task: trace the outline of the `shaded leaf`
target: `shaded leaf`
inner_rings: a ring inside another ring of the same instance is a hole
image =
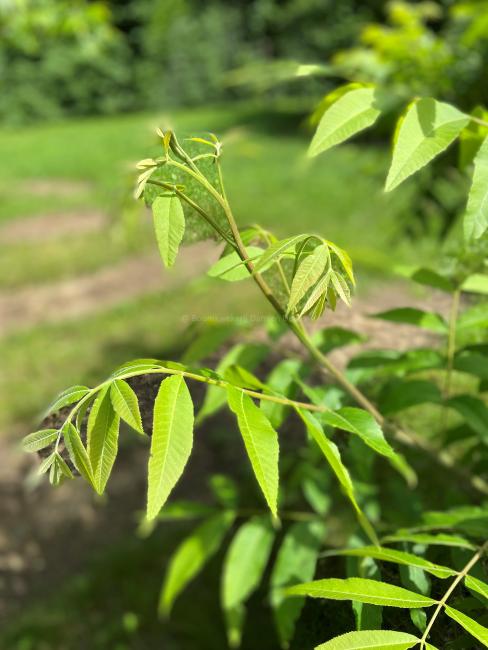
[[[217,551],[223,541],[225,535],[230,528],[234,520],[234,512],[224,512],[211,517],[194,530],[180,545],[171,557],[161,591],[158,610],[161,615],[168,616],[175,600],[187,585],[201,570],[205,564]]]
[[[425,380],[409,380],[407,381],[396,379],[385,385],[379,397],[379,405],[381,413],[385,415],[392,414],[417,405],[427,403],[439,403],[443,397],[437,385],[432,382]]]
[[[488,443],[488,408],[482,400],[472,395],[458,395],[447,400],[446,405],[455,410],[462,415],[469,427],[479,435],[484,441]]]
[[[413,325],[439,333],[447,333],[448,327],[443,317],[439,314],[432,312],[427,312],[419,309],[408,307],[404,307],[377,313],[372,315],[371,317],[398,323]]]
[[[375,532],[370,523],[360,508],[355,496],[353,483],[347,469],[342,462],[339,451],[336,445],[326,437],[321,425],[313,415],[306,411],[299,409],[295,409],[305,424],[308,432],[311,437],[316,443],[324,455],[331,468],[352,504],[360,523],[371,540],[375,544],[379,544]]]
[[[224,610],[231,610],[245,602],[254,590],[259,586],[271,552],[275,533],[268,516],[256,516],[247,521],[239,528],[230,545],[224,562],[222,580],[221,602]]]
[[[320,521],[296,522],[286,532],[277,555],[271,576],[270,585],[270,597],[275,623],[282,644],[284,648],[292,638],[297,620],[303,607],[305,600],[299,598],[287,599],[283,590],[299,581],[311,580],[314,576],[318,556],[326,531],[325,525]]]
[[[403,542],[426,545],[435,545],[473,549],[475,548],[470,542],[461,537],[452,535],[440,534],[435,535],[424,533],[398,533],[400,534],[390,535],[382,539],[385,543],[398,542]]]

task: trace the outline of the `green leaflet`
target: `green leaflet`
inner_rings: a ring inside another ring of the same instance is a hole
[[[468,277],[464,282],[461,287],[464,292],[468,292],[486,295],[488,294],[488,275],[484,275],[480,273],[478,274],[474,274]]]
[[[329,260],[329,254],[328,247],[323,244],[316,247],[310,255],[307,255],[298,268],[292,282],[289,300],[287,307],[287,313],[292,312],[297,305],[311,287],[317,282],[324,271]]]
[[[336,411],[332,411],[322,414],[322,420],[331,426],[348,431],[357,435],[371,448],[377,453],[382,455],[389,459],[397,470],[405,477],[408,482],[415,482],[415,475],[412,469],[408,465],[403,457],[394,451],[384,437],[381,427],[369,413],[362,409],[351,407],[345,407]]]
[[[272,549],[275,533],[268,516],[260,516],[250,519],[241,526],[231,542],[224,562],[222,580],[221,599],[222,607],[230,623],[228,632],[229,640],[240,639],[245,616],[244,603],[261,582]]]
[[[98,487],[95,481],[91,464],[88,454],[82,442],[78,431],[74,425],[69,421],[63,428],[62,431],[65,444],[72,462],[81,475],[90,483],[94,490],[98,492]]]
[[[221,258],[214,264],[210,268],[207,273],[209,276],[232,282],[246,279],[252,277],[244,262],[235,250]],[[250,261],[258,260],[263,254],[263,249],[255,246],[250,246],[246,248]]]
[[[377,318],[397,323],[413,325],[438,333],[445,334],[448,330],[447,324],[441,315],[433,312],[427,312],[419,309],[407,307],[390,310],[370,315],[373,318]]]
[[[443,546],[464,548],[472,550],[475,548],[470,542],[461,537],[451,535],[441,534],[433,535],[425,533],[398,533],[398,534],[386,536],[382,541],[386,543],[399,542],[406,542],[415,544],[430,545],[438,545]]]
[[[472,182],[468,197],[466,212],[464,218],[464,235],[466,240],[477,239],[481,237],[488,228],[488,138],[485,138],[474,160],[474,169]]]
[[[55,452],[52,464],[50,466],[49,479],[51,484],[55,486],[59,485],[63,480],[64,478],[73,479],[74,477],[71,470],[67,464],[58,452]]]
[[[315,650],[408,650],[418,643],[419,639],[409,634],[401,632],[384,630],[374,630],[370,631],[363,631],[351,632],[344,634],[316,647]]]
[[[267,248],[256,263],[254,268],[254,272],[257,273],[269,268],[269,265],[280,259],[285,254],[294,249],[295,246],[311,236],[306,234],[301,234],[275,242]]]
[[[192,399],[182,376],[174,375],[162,380],[154,405],[153,429],[148,467],[148,485],[147,518],[152,519],[157,516],[174,486],[182,474],[191,452],[193,441],[193,424],[194,420]]]
[[[355,280],[353,270],[352,261],[348,253],[344,250],[329,240],[325,240],[325,242],[333,253],[337,256],[347,275],[353,286],[355,285]]]
[[[54,429],[44,429],[30,434],[24,437],[22,441],[22,447],[25,452],[35,452],[43,449],[55,441],[58,435],[58,431]]]
[[[331,552],[330,555],[337,555],[359,557],[368,557],[376,560],[395,563],[407,566],[416,567],[428,572],[439,578],[446,578],[456,575],[456,571],[444,566],[436,564],[410,553],[374,546],[354,548]]]
[[[278,435],[263,412],[254,403],[251,398],[238,389],[228,386],[227,391],[227,396],[229,407],[237,417],[238,424],[254,473],[264,495],[273,516],[277,517],[277,507],[279,476],[278,464],[279,456],[279,448]]]
[[[381,112],[377,105],[377,90],[373,87],[364,87],[349,90],[327,108],[322,117],[310,145],[308,155],[312,157],[317,155],[346,140],[353,135],[375,123]]]
[[[156,237],[161,257],[165,266],[172,267],[176,259],[179,247],[184,235],[185,227],[185,219],[182,206],[177,196],[160,196],[156,197],[152,204],[153,219]]]
[[[337,446],[326,437],[321,425],[312,414],[306,411],[296,408],[297,412],[305,424],[308,432],[321,450],[347,496],[351,502],[357,515],[359,522],[372,542],[379,545],[375,531],[357,503],[352,480],[347,469],[343,464]]]
[[[394,147],[393,156],[385,186],[385,191],[391,191],[407,178],[430,162],[434,158],[451,144],[469,122],[469,117],[451,105],[437,101],[431,98],[424,98],[415,101],[410,105],[401,123]]]
[[[110,398],[114,409],[118,416],[139,433],[144,434],[137,396],[128,383],[125,380],[115,379],[111,385],[110,390]]]
[[[475,351],[464,350],[457,353],[454,359],[454,369],[463,372],[471,374],[480,378],[488,380],[488,355],[479,353]]]
[[[127,373],[148,371],[154,369],[161,368],[161,362],[155,359],[145,358],[137,359],[126,362],[120,366],[112,373],[111,378],[117,378]]]
[[[209,518],[192,532],[180,545],[170,559],[160,596],[158,610],[161,615],[168,616],[175,600],[191,580],[198,574],[205,564],[217,551],[234,520],[234,512],[223,512]]]
[[[319,280],[308,297],[303,307],[302,308],[299,316],[301,317],[312,309],[321,298],[326,293],[331,281],[333,272],[330,268],[325,275]],[[312,318],[315,320],[314,316],[311,314]],[[321,312],[317,315],[320,316]]]
[[[323,598],[337,600],[353,600],[374,605],[388,606],[402,608],[409,608],[428,607],[434,605],[438,601],[397,586],[374,580],[359,578],[338,579],[330,578],[297,585],[288,589],[286,593],[291,596],[307,596],[315,598]]]
[[[60,393],[48,408],[45,414],[46,415],[57,412],[64,407],[73,404],[83,398],[91,390],[84,386],[76,385],[66,389]]]
[[[277,555],[271,576],[270,585],[270,597],[276,627],[283,647],[287,647],[293,635],[296,623],[306,600],[299,598],[287,599],[283,590],[299,581],[313,580],[319,551],[326,533],[326,526],[320,520],[294,523],[286,532]]]
[[[467,588],[476,592],[481,595],[488,600],[488,584],[472,576],[467,575],[465,579],[465,584]]]
[[[88,454],[92,468],[97,491],[100,495],[104,490],[111,473],[118,449],[118,442],[120,419],[114,410],[110,397],[110,388],[106,387],[101,390],[94,403],[88,419],[87,434],[87,446]]]
[[[485,647],[488,647],[488,629],[475,621],[465,614],[453,608],[446,605],[445,610],[446,614],[460,625],[475,638],[479,640]]]
[[[231,609],[246,601],[253,591],[259,586],[270,555],[274,539],[275,533],[268,516],[256,516],[242,524],[231,542],[224,562],[221,597],[223,609]]]

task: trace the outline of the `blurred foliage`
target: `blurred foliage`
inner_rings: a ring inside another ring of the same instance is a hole
[[[363,27],[358,44],[337,54],[334,58],[334,62],[346,76],[355,80],[383,83],[395,88],[402,97],[410,98],[415,95],[433,95],[456,102],[460,107],[471,110],[477,104],[488,104],[488,89],[482,78],[488,62],[488,2],[481,0],[431,2],[408,3],[402,0],[395,0],[386,4],[386,23],[371,23]]]

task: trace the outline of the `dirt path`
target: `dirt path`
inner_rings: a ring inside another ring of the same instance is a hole
[[[19,218],[0,225],[0,245],[44,242],[59,238],[84,234],[99,231],[108,223],[108,217],[104,213],[93,211],[36,215],[31,217]]]
[[[41,323],[62,321],[81,317],[97,311],[107,309],[119,303],[153,291],[173,289],[185,283],[190,279],[201,274],[215,260],[218,253],[216,246],[205,242],[186,247],[182,250],[174,269],[168,271],[164,269],[157,253],[136,257],[122,262],[115,266],[99,270],[95,273],[60,282],[0,292],[0,337],[13,330],[30,327]]]

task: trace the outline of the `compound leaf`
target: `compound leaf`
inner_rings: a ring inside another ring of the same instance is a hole
[[[290,313],[320,277],[324,271],[329,260],[329,253],[327,245],[318,245],[310,255],[307,255],[300,265],[293,279],[291,287],[289,301],[287,307],[287,312]]]

